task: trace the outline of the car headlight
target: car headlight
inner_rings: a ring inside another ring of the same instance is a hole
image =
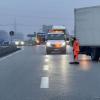
[[[62,46],[65,46],[67,44],[64,42],[63,41]]]
[[[48,42],[47,41],[46,46],[50,47],[52,45],[50,44],[52,43]]]
[[[21,45],[24,45],[24,43],[25,42],[21,41]]]
[[[15,45],[19,45],[19,41],[15,41]]]
[[[39,40],[36,40],[37,43],[39,43]]]

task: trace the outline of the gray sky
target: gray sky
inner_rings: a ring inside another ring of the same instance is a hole
[[[51,24],[56,25],[65,25],[70,33],[73,29],[74,23],[74,8],[76,8],[92,6],[100,5],[100,0],[0,0],[0,31],[1,29],[5,30],[4,29],[8,31],[11,30],[13,30],[14,26],[14,21],[16,16],[17,30],[18,31],[26,33],[31,33],[35,31],[39,31],[41,29],[41,25],[45,24],[47,25]],[[1,26],[4,25],[6,26]]]

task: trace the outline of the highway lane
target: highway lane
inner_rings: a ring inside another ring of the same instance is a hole
[[[22,50],[17,53],[11,55],[4,59],[0,61],[0,100],[99,100],[100,96],[100,63],[98,62],[92,62],[89,57],[84,55],[80,55],[80,65],[70,65],[69,62],[72,61],[73,55],[72,57],[72,52],[70,47],[68,47],[67,53],[68,54],[64,55],[59,54],[53,55],[54,54],[48,55],[45,54],[45,47],[43,46],[36,46],[32,47],[26,47]]]
[[[30,47],[26,47],[25,49],[16,54],[14,54],[6,59],[5,59],[0,62],[0,100],[27,100],[27,98],[32,98],[34,94],[34,97],[37,93],[36,93],[40,85],[41,75],[41,68],[39,68],[43,65],[42,56],[38,54],[38,50],[39,50],[38,48]],[[35,94],[34,93],[35,91]]]

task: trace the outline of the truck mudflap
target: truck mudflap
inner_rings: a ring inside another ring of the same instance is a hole
[[[87,46],[80,46],[80,54],[92,55],[91,54],[91,48]]]
[[[99,53],[100,49],[100,48],[91,48],[91,57],[92,61],[98,61],[100,56],[100,51]]]
[[[85,54],[91,56],[92,61],[98,61],[100,56],[100,47],[94,46],[80,46],[80,54]]]

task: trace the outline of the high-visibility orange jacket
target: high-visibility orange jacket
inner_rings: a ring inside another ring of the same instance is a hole
[[[78,52],[78,54],[80,50],[79,45],[79,41],[77,40],[75,40],[73,44],[73,50],[74,52]]]

